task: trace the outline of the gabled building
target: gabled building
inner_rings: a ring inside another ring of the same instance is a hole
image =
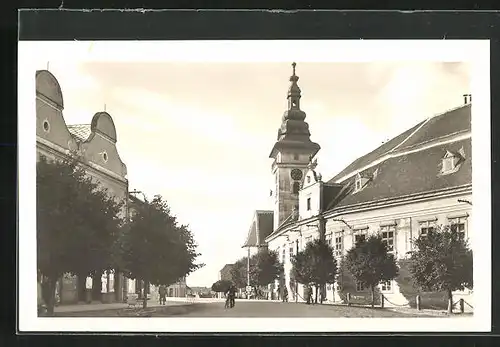
[[[302,285],[295,285],[290,280],[291,256],[315,238],[324,237],[333,247],[338,260],[354,245],[356,240],[373,233],[379,233],[395,255],[400,265],[400,276],[395,280],[380,284],[379,289],[393,304],[407,304],[413,302],[418,290],[412,283],[405,261],[413,247],[411,240],[439,225],[450,225],[469,237],[471,233],[472,205],[471,103],[468,95],[464,105],[424,120],[363,156],[355,160],[338,174],[325,181],[317,170],[317,162],[314,157],[321,147],[311,141],[305,114],[300,108],[300,93],[294,68],[288,95],[289,104],[278,133],[278,140],[274,146],[270,156],[273,160],[272,173],[275,177],[276,186],[274,196],[273,230],[263,242],[270,249],[281,253],[285,269],[284,278],[289,292],[300,300],[304,297]],[[324,288],[327,299],[331,301],[344,300],[347,292],[362,302],[369,297],[368,289],[356,284],[349,274],[341,273],[335,286],[330,285]],[[441,295],[437,293],[418,293],[429,297]],[[471,296],[471,290],[456,294]]]
[[[232,281],[232,277],[231,273],[232,269],[234,266],[234,264],[225,264],[224,266],[219,272],[218,280],[220,281],[223,280],[228,281]]]
[[[128,195],[127,168],[121,159],[117,149],[117,132],[112,118],[107,112],[99,112],[94,115],[90,124],[76,125],[67,125],[63,113],[64,107],[62,90],[56,78],[47,70],[36,71],[36,142],[37,162],[42,155],[50,160],[62,160],[74,154],[78,155],[87,173],[113,196],[118,200],[126,200]],[[91,299],[108,302],[122,301],[126,287],[123,275],[108,272],[93,278]],[[73,303],[86,300],[86,279],[73,276],[67,274],[61,278],[57,289],[61,303]],[[127,213],[127,206],[121,211],[124,217]]]

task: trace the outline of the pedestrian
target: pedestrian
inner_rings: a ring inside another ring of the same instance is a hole
[[[236,288],[234,285],[230,285],[228,289],[225,294],[227,299],[226,298],[225,308],[232,308],[235,306],[235,302]]]
[[[46,314],[46,305],[43,296],[42,283],[41,285],[42,277],[41,273],[38,269],[37,274],[37,303],[38,309],[37,311],[39,316],[42,316]]]
[[[306,296],[307,304],[311,304],[312,302],[312,288],[310,284],[308,284],[306,288]]]
[[[165,305],[166,303],[166,290],[167,292],[165,285],[160,285],[159,290],[159,301],[160,305]]]
[[[283,300],[281,301],[286,302],[288,301],[288,292],[286,287],[285,285],[283,292],[283,299],[282,297]]]

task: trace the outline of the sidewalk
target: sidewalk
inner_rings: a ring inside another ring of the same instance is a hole
[[[87,303],[68,305],[61,305],[54,308],[54,312],[57,313],[78,312],[95,311],[110,310],[127,308],[130,306],[126,303],[106,303],[94,302],[96,303],[86,304]],[[192,302],[185,301],[168,300],[165,305],[160,305],[158,301],[153,300],[149,300],[147,306],[148,307],[160,307],[174,306],[185,305]],[[186,299],[184,298],[169,298],[172,299]],[[142,307],[142,305],[138,305],[135,307]]]

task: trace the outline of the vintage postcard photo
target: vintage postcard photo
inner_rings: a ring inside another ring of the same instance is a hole
[[[19,331],[174,332],[303,332],[490,331],[491,300],[490,109],[488,41],[315,41],[20,41],[19,45]]]

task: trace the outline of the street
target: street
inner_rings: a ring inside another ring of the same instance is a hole
[[[435,317],[444,316],[423,312],[418,312],[412,309],[399,311],[388,309],[361,307],[350,307],[339,305],[307,305],[303,303],[290,303],[259,301],[241,301],[237,300],[234,308],[230,309],[225,309],[223,301],[202,301],[191,303],[176,303],[172,305],[150,307],[145,311],[139,308],[135,309],[122,308],[120,309],[102,309],[98,311],[60,312],[55,315],[60,316],[97,316],[101,317],[124,316],[173,317],[171,316],[190,317],[264,317],[268,318],[279,317],[283,318],[292,317],[339,317],[343,318],[354,317],[358,318],[369,317],[398,317],[402,318],[415,317]]]

